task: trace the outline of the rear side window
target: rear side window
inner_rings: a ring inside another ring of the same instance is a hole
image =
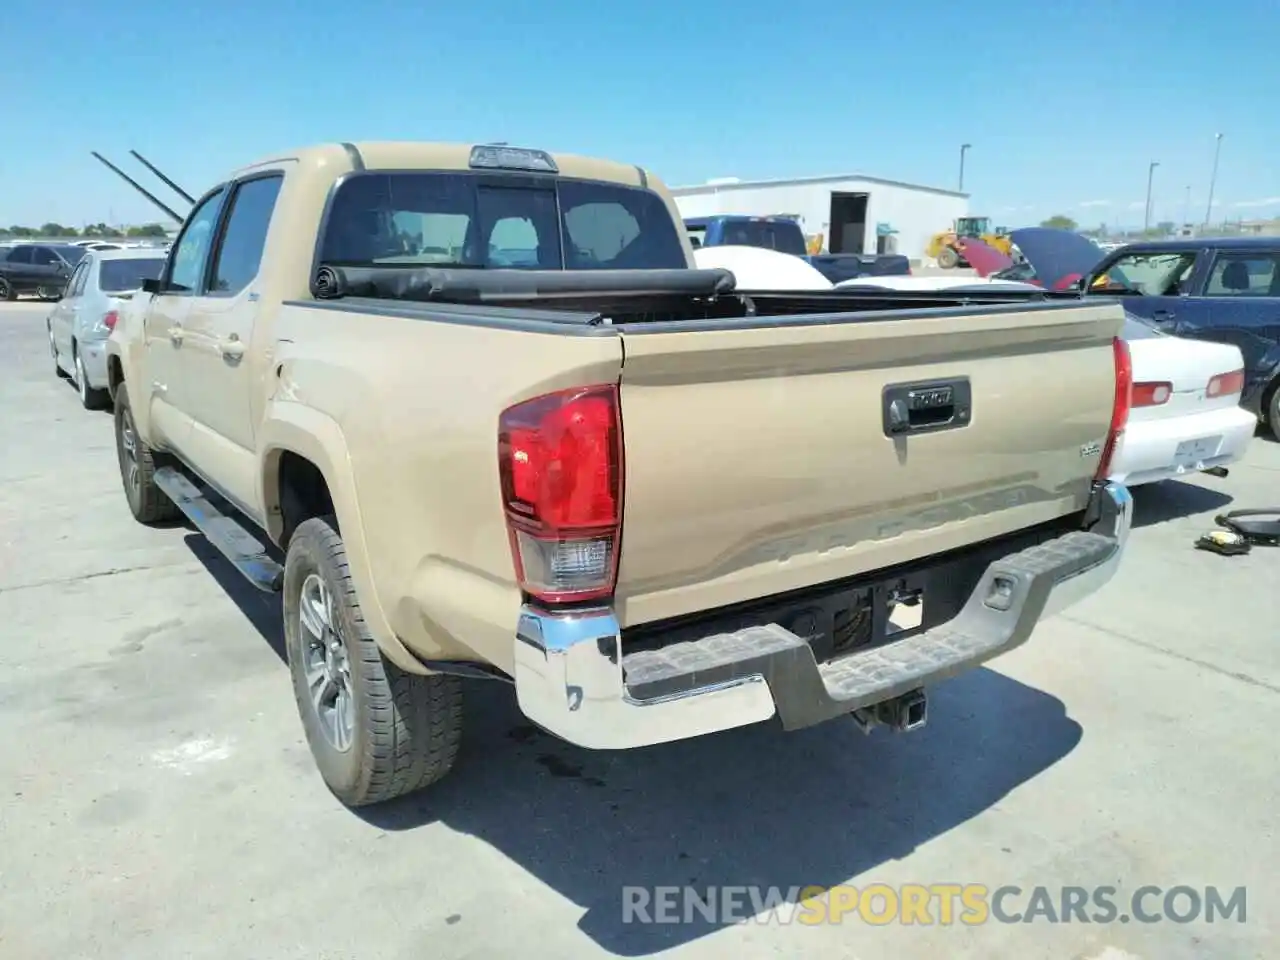
[[[198,291],[202,283],[215,229],[226,193],[225,187],[220,187],[202,201],[188,217],[176,242],[170,262],[166,287],[166,293],[194,293]]]
[[[19,246],[12,249],[7,258],[6,262],[17,264],[28,264],[32,263],[32,248],[29,246]]]
[[[1206,285],[1206,295],[1217,297],[1257,297],[1280,296],[1280,270],[1276,269],[1280,254],[1261,253],[1257,254],[1223,254],[1216,259]]]
[[[396,173],[359,175],[344,182],[335,192],[321,248],[321,261],[337,265],[403,265],[481,268],[590,269],[628,269],[685,268],[687,264],[679,233],[663,200],[649,190],[587,181],[457,173]]]
[[[85,289],[88,275],[90,268],[91,260],[82,260],[80,264],[76,267],[68,286],[69,290],[69,295],[73,297],[82,295]]]
[[[258,177],[241,183],[236,189],[231,201],[231,208],[215,259],[209,294],[214,295],[235,295],[247,287],[258,274],[270,223],[283,180],[282,176]]]

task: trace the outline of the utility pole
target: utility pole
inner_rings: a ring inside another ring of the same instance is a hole
[[[1224,134],[1218,132],[1215,136],[1215,150],[1212,171],[1209,186],[1207,207],[1203,227],[1207,230],[1211,219],[1214,193],[1218,171],[1221,145]]]
[[[965,159],[966,153],[972,146],[968,143],[963,143],[960,148],[959,172],[958,185],[958,192],[964,192]]]
[[[1182,227],[1190,227],[1189,216],[1189,211],[1191,190],[1191,186],[1187,185],[1185,189],[1184,209],[1183,210]]]
[[[1150,222],[1152,214],[1152,190],[1154,170],[1160,165],[1158,161],[1152,161],[1149,165],[1148,179],[1144,220],[1144,233],[1150,229]]]

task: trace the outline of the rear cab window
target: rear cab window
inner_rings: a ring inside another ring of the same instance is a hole
[[[393,266],[559,270],[626,269],[685,269],[688,265],[682,240],[665,203],[657,194],[644,188],[552,176],[537,176],[460,172],[374,172],[353,175],[336,187],[329,210],[320,252],[320,262],[337,266]]]

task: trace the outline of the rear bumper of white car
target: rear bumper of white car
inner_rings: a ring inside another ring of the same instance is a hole
[[[1254,434],[1258,422],[1255,416],[1237,405],[1203,413],[1149,420],[1131,421],[1127,426],[1113,465],[1111,480],[1131,487],[1193,473],[1234,462],[1242,456]]]

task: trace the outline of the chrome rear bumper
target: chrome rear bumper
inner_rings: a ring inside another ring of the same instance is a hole
[[[961,611],[948,623],[878,647],[854,652],[819,666],[805,640],[774,623],[628,655],[621,649],[619,621],[608,607],[559,615],[528,606],[521,613],[515,644],[515,682],[520,708],[530,720],[566,741],[592,749],[622,749],[685,739],[778,717],[791,730],[857,710],[961,673],[1025,642],[1040,619],[1054,615],[1104,586],[1117,570],[1132,524],[1132,498],[1124,486],[1112,483],[1101,487],[1090,514],[1097,517],[1088,531],[1072,533],[991,562]],[[679,692],[651,694],[666,687]]]

